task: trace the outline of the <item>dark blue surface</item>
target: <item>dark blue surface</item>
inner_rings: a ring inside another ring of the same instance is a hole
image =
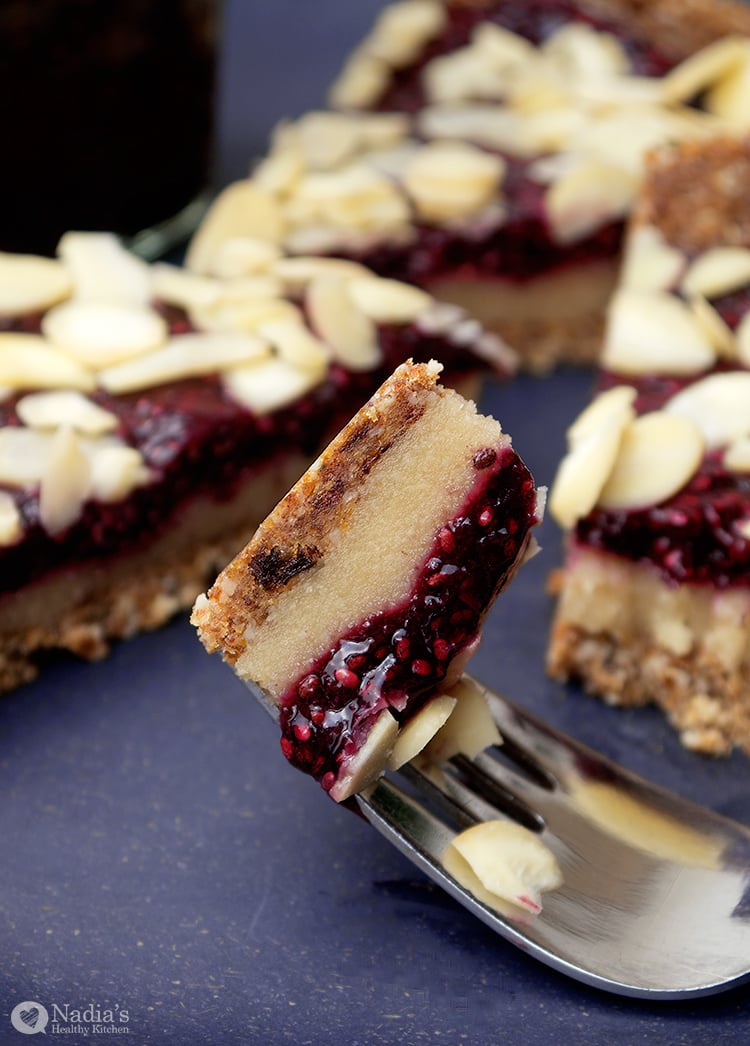
[[[279,751],[275,727],[224,665],[204,653],[185,619],[160,632],[119,645],[107,661],[93,666],[66,660],[51,667],[40,681],[0,702],[0,835],[3,841],[3,887],[0,899],[0,1043],[22,1042],[6,1015],[22,999],[81,1008],[90,1003],[129,1010],[129,1043],[180,1044],[413,1044],[428,1042],[493,1046],[498,1043],[601,1042],[719,1043],[739,1041],[746,1032],[750,988],[694,1003],[648,1003],[603,995],[547,970],[496,936],[430,884],[373,830],[329,800],[314,783],[287,766]],[[650,711],[617,712],[545,679],[542,663],[549,609],[543,583],[560,547],[555,527],[546,523],[541,536],[547,550],[524,569],[494,609],[473,672],[620,761],[674,789],[750,822],[748,759],[713,761],[683,751],[658,715]],[[588,375],[564,372],[547,381],[526,378],[488,391],[483,404],[500,418],[542,483],[549,481],[566,423],[588,394]]]

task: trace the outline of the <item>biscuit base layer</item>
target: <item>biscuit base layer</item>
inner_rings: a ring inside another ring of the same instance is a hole
[[[662,708],[687,748],[716,755],[728,754],[734,746],[750,752],[750,589],[719,591],[706,587],[666,584],[653,569],[589,550],[575,550],[566,563],[548,651],[548,673],[558,680],[578,679],[588,691],[613,705],[634,706],[652,703]]]

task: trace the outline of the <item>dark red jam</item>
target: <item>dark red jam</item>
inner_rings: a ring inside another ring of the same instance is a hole
[[[378,330],[385,361],[375,371],[354,372],[333,364],[327,380],[290,406],[266,416],[258,416],[228,397],[218,376],[187,380],[117,397],[100,390],[91,397],[119,418],[118,436],[141,451],[155,480],[135,490],[126,498],[113,504],[87,503],[80,518],[69,529],[53,537],[40,525],[38,488],[9,489],[22,514],[23,536],[17,544],[0,548],[0,592],[12,592],[58,570],[74,568],[81,563],[101,562],[147,545],[167,531],[195,499],[228,500],[252,475],[290,452],[300,452],[312,458],[400,363],[411,356],[419,362],[435,358],[444,363],[446,384],[466,373],[483,369],[476,357],[446,336],[423,335],[410,325],[387,325]],[[0,426],[21,424],[14,407],[21,393],[0,403]],[[181,313],[167,313],[174,333],[189,329]],[[39,330],[39,315],[14,323],[14,329]]]
[[[537,522],[535,486],[530,473],[512,449],[485,449],[474,456],[477,480],[460,513],[438,531],[407,604],[371,615],[320,657],[281,701],[282,751],[294,766],[316,777],[327,791],[331,788],[348,761],[361,747],[376,717],[386,708],[401,722],[415,714],[444,678],[451,660],[477,638],[484,613],[499,590],[510,577],[533,525]]]

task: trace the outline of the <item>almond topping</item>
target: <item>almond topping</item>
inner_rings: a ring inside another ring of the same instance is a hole
[[[38,256],[0,253],[0,316],[19,316],[34,312],[41,312],[63,300],[72,293],[73,283],[71,273],[58,261]]]
[[[270,241],[249,237],[232,237],[221,244],[214,257],[213,269],[217,278],[230,280],[240,277],[267,273],[270,268],[282,255],[280,248]]]
[[[196,307],[206,307],[215,303],[221,295],[221,284],[219,280],[211,277],[198,275],[182,268],[164,263],[157,263],[152,268],[152,285],[153,295],[156,300],[185,309]]]
[[[149,266],[143,260],[126,250],[116,236],[106,233],[68,232],[61,239],[58,245],[58,255],[74,279],[74,296],[77,301],[137,307],[148,304],[151,295]]]
[[[598,499],[598,506],[607,509],[625,509],[658,504],[668,499],[685,485],[697,471],[703,453],[704,443],[702,433],[695,423],[686,418],[658,411],[642,415],[629,423],[624,431],[614,467]]]
[[[118,425],[118,419],[116,415],[102,408],[92,400],[73,390],[55,390],[47,392],[33,393],[20,399],[16,406],[17,413],[24,424],[32,428],[43,429],[56,429],[62,426],[68,426],[79,432],[89,435],[99,435],[115,430]]]
[[[367,52],[379,58],[395,69],[408,65],[417,58],[424,46],[441,32],[446,23],[446,12],[443,4],[434,0],[401,0],[389,4],[381,11],[372,30],[365,42]]]
[[[16,543],[23,534],[22,516],[12,496],[7,491],[0,491],[0,546],[8,546]]]
[[[200,331],[219,334],[226,333],[240,333],[255,334],[260,326],[266,323],[279,321],[294,322],[301,319],[300,310],[291,302],[279,297],[253,297],[234,299],[228,296],[222,296],[210,305],[203,306],[193,305],[187,312],[193,325]]]
[[[89,460],[73,430],[64,426],[58,430],[52,439],[47,462],[41,478],[39,497],[39,507],[40,521],[49,534],[55,535],[65,530],[80,517],[83,505],[89,495],[91,475]]]
[[[743,60],[723,75],[705,94],[703,104],[708,111],[716,115],[736,133],[750,131],[750,108],[747,103],[750,92],[750,47],[746,40]]]
[[[632,174],[618,167],[594,161],[578,167],[564,174],[549,187],[546,196],[546,209],[555,240],[561,244],[571,243],[582,238],[601,226],[623,217],[631,207],[638,182]]]
[[[365,48],[360,48],[351,55],[333,84],[329,93],[329,102],[334,108],[347,109],[367,108],[375,104],[384,92],[390,80],[391,70],[387,63],[374,55],[368,53]]]
[[[434,300],[429,294],[414,286],[395,280],[371,276],[354,278],[347,283],[349,293],[359,309],[377,323],[411,323],[432,304]]]
[[[590,437],[596,435],[612,422],[621,427],[634,419],[636,415],[633,405],[637,395],[636,389],[630,386],[615,386],[595,397],[568,429],[566,435],[569,447],[573,448]]]
[[[109,504],[122,500],[134,489],[148,482],[151,477],[140,452],[135,448],[125,445],[110,445],[96,449],[91,458],[91,475],[90,498]]]
[[[444,725],[452,713],[457,703],[454,697],[444,694],[434,698],[410,719],[402,729],[390,755],[389,764],[390,768],[396,770],[418,755]]]
[[[22,487],[39,482],[47,465],[53,434],[14,426],[0,427],[0,483],[13,487]]]
[[[381,776],[398,736],[399,728],[395,719],[386,708],[378,717],[370,729],[363,745],[349,761],[344,771],[334,785],[329,794],[335,801],[340,802],[372,784]]]
[[[42,336],[13,332],[0,332],[0,385],[16,389],[68,388],[91,391],[95,385],[93,374],[81,364],[53,347]]]
[[[732,360],[736,359],[736,347],[734,334],[719,313],[704,297],[697,295],[690,299],[690,307],[702,331],[719,357]]]
[[[301,322],[273,321],[260,325],[257,334],[268,340],[278,353],[281,359],[293,366],[311,372],[322,380],[331,357],[331,353],[327,345],[314,336]]]
[[[664,408],[669,413],[694,421],[703,433],[708,450],[731,443],[740,438],[750,434],[750,373],[739,371],[712,374],[688,386],[671,398]]]
[[[742,247],[720,246],[708,250],[698,257],[689,268],[683,280],[682,288],[688,296],[699,295],[712,299],[750,285],[750,249]]]
[[[348,290],[347,283],[339,279],[323,277],[313,280],[307,288],[306,302],[313,328],[322,339],[331,347],[336,358],[347,367],[356,370],[369,370],[378,365],[382,358],[375,325],[355,303]]]
[[[739,438],[730,444],[727,448],[723,456],[723,462],[725,467],[731,471],[742,472],[750,472],[750,434]]]
[[[686,303],[665,292],[650,292],[628,289],[617,292],[610,305],[603,353],[600,362],[604,368],[625,374],[660,373],[675,375],[694,374],[713,366],[716,353]]]
[[[426,220],[438,222],[471,215],[490,203],[499,191],[506,166],[501,158],[484,152],[466,143],[440,141],[426,144],[410,161],[404,173],[404,185],[412,198],[421,217]]]
[[[223,384],[232,398],[258,415],[268,414],[294,402],[319,384],[323,374],[317,373],[312,369],[294,366],[282,358],[270,358],[259,362],[226,370],[223,375]]]
[[[98,374],[101,386],[114,394],[121,394],[188,378],[213,373],[248,362],[262,359],[270,354],[270,349],[262,340],[249,334],[235,333],[191,333],[173,337],[161,348],[104,369]]]
[[[303,294],[308,284],[314,279],[321,277],[335,277],[345,279],[356,277],[367,277],[371,275],[371,271],[361,264],[344,259],[298,255],[293,257],[283,257],[273,266],[272,273],[284,283],[286,293],[296,297]]]
[[[469,677],[463,677],[449,692],[451,698],[455,699],[456,705],[448,720],[424,749],[424,757],[430,763],[440,763],[459,753],[473,758],[487,747],[501,744],[501,736],[493,719],[481,686]]]
[[[742,318],[738,326],[735,331],[735,337],[736,349],[739,361],[746,367],[750,367],[750,312],[747,312]]]
[[[633,228],[629,235],[624,256],[621,286],[627,289],[646,291],[667,291],[673,289],[677,284],[685,270],[686,260],[680,251],[666,243],[658,229],[653,226],[647,225]]]
[[[49,311],[42,320],[42,331],[52,345],[80,362],[96,368],[110,365],[159,347],[165,342],[168,330],[165,320],[153,309],[73,300],[62,304]]]
[[[250,180],[241,180],[230,185],[218,195],[191,241],[186,257],[186,265],[191,271],[201,274],[214,274],[215,259],[222,245],[228,238],[251,237],[277,244],[282,242],[284,231],[284,223],[278,204],[272,195]]]
[[[688,102],[732,73],[745,62],[747,54],[747,42],[744,37],[728,36],[719,39],[689,57],[665,75],[662,79],[662,95],[667,103]]]

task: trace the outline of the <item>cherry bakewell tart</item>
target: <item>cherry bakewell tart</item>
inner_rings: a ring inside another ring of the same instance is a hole
[[[533,368],[545,369],[560,358],[593,361],[601,341],[604,308],[616,281],[624,226],[641,181],[644,151],[658,144],[703,137],[721,128],[750,128],[750,10],[744,3],[719,0],[407,0],[385,6],[374,28],[349,59],[330,93],[332,111],[313,112],[277,127],[269,152],[248,179],[234,184],[215,202],[188,262],[200,272],[215,243],[228,235],[266,235],[289,251],[347,256],[364,262],[380,274],[421,285],[441,299],[462,304],[488,328],[499,331]]]
[[[542,499],[529,472],[494,419],[478,414],[473,403],[436,383],[441,365],[408,363],[401,365],[352,419],[259,528],[249,543],[194,606],[193,621],[207,650],[220,652],[242,680],[253,682],[279,711],[282,753],[297,767],[315,777],[333,798],[341,802],[379,776],[395,750],[401,763],[427,741],[456,703],[444,693],[455,684],[478,643],[484,617],[493,600],[533,548],[533,531],[542,511]]]
[[[107,234],[69,233],[61,241],[57,258],[2,254],[0,262],[0,690],[33,678],[45,649],[62,648],[91,659],[105,654],[108,640],[158,626],[179,609],[187,609],[345,421],[395,367],[409,356],[443,359],[450,379],[462,383],[481,373],[509,374],[514,358],[495,336],[484,334],[478,324],[412,286],[384,280],[351,263],[299,257],[289,260],[267,244],[247,240],[221,254],[221,272],[199,277],[169,264],[145,265]]]
[[[550,510],[568,532],[567,556],[558,581],[560,592],[549,648],[549,671],[557,678],[579,677],[588,689],[616,705],[655,703],[663,708],[688,748],[719,754],[738,746],[750,752],[750,193],[750,140],[719,139],[660,150],[650,160],[645,186],[630,229],[621,285],[611,304],[596,397],[569,430],[569,452],[560,467],[550,494]]]

